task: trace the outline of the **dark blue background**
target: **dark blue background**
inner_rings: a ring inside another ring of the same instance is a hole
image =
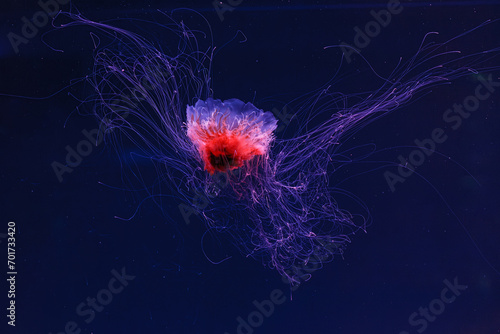
[[[162,209],[171,219],[166,218],[157,206],[146,200],[135,218],[127,222],[112,217],[131,217],[142,198],[117,188],[123,187],[119,162],[111,148],[100,145],[60,184],[51,167],[52,161],[64,161],[66,144],[73,147],[84,138],[80,131],[97,127],[94,119],[73,113],[78,102],[65,92],[39,101],[1,96],[1,233],[6,233],[8,220],[17,222],[17,326],[1,333],[58,333],[68,321],[76,321],[85,333],[236,333],[237,317],[246,318],[255,308],[251,301],[268,299],[271,291],[278,288],[289,296],[289,288],[273,270],[266,269],[257,261],[243,257],[228,243],[222,246],[234,258],[215,266],[205,259],[199,242],[205,229],[201,220],[193,217],[187,226],[177,208],[181,201],[173,199]],[[404,330],[417,333],[407,322],[410,314],[439,297],[446,278],[469,287],[428,326],[424,333],[498,333],[500,329],[500,277],[482,258],[461,225],[461,221],[487,259],[500,270],[499,146],[500,142],[500,89],[455,131],[447,130],[449,137],[437,150],[465,167],[482,185],[475,184],[465,171],[446,158],[433,154],[419,170],[423,178],[413,175],[392,194],[384,180],[382,168],[346,181],[342,186],[361,198],[369,208],[374,221],[366,232],[355,235],[344,256],[327,265],[304,284],[259,327],[254,333],[399,333]],[[221,51],[213,62],[215,98],[237,98],[279,108],[291,98],[321,87],[335,73],[340,59],[338,50],[324,50],[324,46],[353,41],[355,26],[362,27],[371,20],[370,11],[384,9],[386,2],[271,1],[264,6],[246,0],[220,21],[210,1],[145,1],[140,4],[130,1],[74,1],[83,15],[94,20],[133,17],[158,8],[165,10],[181,6],[196,9],[206,16],[214,31],[215,45],[222,46],[241,29],[248,41],[239,44],[240,37]],[[41,34],[51,29],[47,26],[15,55],[6,38],[7,32],[20,30],[22,16],[31,17],[39,8],[34,0],[2,4],[0,93],[44,97],[68,85],[71,79],[90,73],[92,46],[89,39],[77,39],[62,33],[59,42],[73,51],[56,53],[41,42]],[[379,72],[388,75],[400,57],[409,58],[417,49],[425,33],[439,30],[441,42],[500,15],[500,1],[402,2],[404,10],[361,52]],[[434,127],[444,127],[442,116],[445,110],[474,92],[478,76],[470,75],[440,88],[363,129],[352,141],[352,145],[371,143],[389,150],[374,156],[375,160],[396,162],[399,154],[409,155],[415,138],[427,138]],[[112,270],[124,268],[136,278],[88,325],[76,313],[74,307],[107,286]],[[346,94],[377,87],[359,57],[344,69],[356,77],[333,88]],[[500,32],[498,24],[454,45],[473,52],[492,44]],[[2,278],[0,309],[6,309],[6,285]],[[334,175],[335,181],[361,170],[355,169]],[[6,259],[6,241],[2,238],[0,259]],[[7,322],[2,312],[2,327]]]

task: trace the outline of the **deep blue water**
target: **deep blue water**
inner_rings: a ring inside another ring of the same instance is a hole
[[[400,154],[406,157],[412,152],[415,139],[429,138],[434,128],[442,127],[448,137],[417,171],[392,192],[383,176],[386,171],[398,172],[394,166],[377,169],[372,164],[357,166],[335,175],[335,183],[345,176],[342,187],[363,199],[373,220],[366,233],[355,234],[345,254],[317,271],[293,293],[274,270],[263,267],[260,261],[244,257],[224,238],[219,249],[233,258],[214,266],[203,254],[200,239],[207,228],[193,215],[187,225],[178,209],[181,199],[170,198],[162,209],[145,200],[135,218],[128,221],[113,218],[132,216],[144,197],[125,189],[120,162],[110,146],[99,145],[60,183],[50,164],[66,159],[67,146],[73,148],[86,137],[82,131],[96,128],[96,119],[74,111],[79,102],[67,92],[78,93],[74,88],[51,95],[92,70],[92,40],[65,33],[44,35],[45,41],[68,48],[65,53],[57,52],[44,45],[41,37],[52,29],[48,23],[15,52],[7,37],[9,32],[21,33],[23,15],[30,18],[41,8],[33,1],[16,1],[3,5],[0,45],[1,69],[0,93],[45,98],[31,99],[1,96],[0,145],[2,149],[0,247],[2,282],[0,296],[2,333],[270,333],[475,333],[500,333],[500,273],[500,254],[497,248],[500,240],[500,151],[500,86],[454,130],[443,122],[443,113],[475,92],[480,76],[472,74],[418,96],[410,104],[366,127],[352,139],[352,146],[372,143],[384,150],[370,160],[396,162]],[[84,16],[96,21],[120,18],[146,18],[154,9],[193,8],[204,15],[213,29],[214,44],[221,47],[213,62],[213,94],[219,99],[238,98],[269,109],[282,107],[287,101],[320,87],[336,73],[341,53],[326,46],[353,42],[356,26],[361,28],[374,19],[370,12],[384,10],[388,2],[302,1],[244,2],[223,14],[222,22],[210,1],[147,1],[140,3],[125,1],[77,1],[73,3]],[[447,2],[401,1],[402,8],[361,53],[379,73],[388,75],[401,58],[413,56],[427,31],[439,31],[438,41],[448,40],[490,19],[500,19],[500,1],[453,1]],[[378,88],[364,61],[355,54],[342,70],[347,79],[333,88],[347,95]],[[7,326],[7,222],[16,222],[16,327]],[[466,53],[498,46],[499,23],[453,44]],[[263,317],[256,313],[259,305],[273,294],[279,302]],[[85,303],[96,296],[112,299],[92,315]],[[499,70],[482,73],[500,82]],[[122,269],[129,280],[112,280]],[[429,315],[411,316],[430,306]]]

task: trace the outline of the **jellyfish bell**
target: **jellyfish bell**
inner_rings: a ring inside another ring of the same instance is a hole
[[[245,103],[237,99],[231,99],[223,101],[209,98],[205,100],[198,100],[194,106],[187,106],[187,136],[195,147],[203,161],[205,170],[211,174],[218,172],[225,172],[239,168],[256,156],[264,156],[268,153],[270,144],[274,138],[273,132],[277,126],[277,121],[273,114],[257,108],[251,103]]]

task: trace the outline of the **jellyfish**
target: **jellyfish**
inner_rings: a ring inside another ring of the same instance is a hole
[[[205,101],[200,100],[193,106],[187,106],[186,116],[187,120],[187,128],[186,135],[191,140],[203,161],[205,170],[211,174],[233,170],[241,167],[256,156],[263,156],[267,154],[270,144],[273,139],[273,132],[277,127],[277,120],[272,113],[257,109],[252,103],[245,103],[237,99],[232,99],[224,101],[209,98]]]
[[[361,200],[332,181],[332,176],[343,167],[369,155],[344,147],[343,143],[367,125],[381,117],[400,109],[417,95],[470,73],[499,68],[487,65],[499,55],[499,48],[465,54],[449,48],[450,41],[435,42],[436,33],[427,34],[416,54],[405,62],[401,61],[387,77],[372,72],[382,82],[377,90],[351,96],[334,91],[330,83],[290,103],[297,126],[292,130],[276,135],[277,121],[271,112],[260,109],[252,103],[234,98],[225,100],[218,99],[211,80],[213,58],[216,54],[209,25],[202,15],[190,10],[188,14],[206,23],[206,29],[189,29],[177,12],[168,14],[160,12],[163,20],[148,21],[140,20],[140,34],[109,23],[94,22],[75,13],[60,13],[70,19],[60,29],[81,26],[90,27],[96,31],[91,34],[94,45],[94,68],[83,80],[93,88],[93,94],[82,101],[92,104],[92,113],[105,128],[106,142],[118,150],[126,143],[134,147],[133,158],[139,156],[148,160],[158,174],[157,181],[145,187],[160,206],[164,205],[162,198],[167,189],[183,202],[178,206],[185,219],[194,214],[206,223],[207,232],[229,236],[238,250],[245,256],[260,260],[264,265],[277,271],[291,284],[299,284],[305,277],[298,267],[311,262],[318,267],[343,253],[355,233],[365,231],[371,220],[368,209]],[[162,30],[162,40],[175,41],[176,48],[163,48],[154,36],[148,36],[147,31]],[[356,212],[346,210],[336,201],[339,196],[347,197],[360,209]],[[486,22],[457,38],[494,23]],[[326,115],[319,124],[313,121],[319,115]],[[140,171],[131,174],[142,180]]]

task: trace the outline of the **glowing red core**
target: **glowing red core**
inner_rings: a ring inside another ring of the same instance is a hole
[[[257,155],[266,155],[268,147],[273,138],[272,132],[276,127],[276,120],[272,114],[258,109],[250,103],[244,103],[235,99],[224,101],[209,99],[205,101],[198,101],[194,107],[188,105],[187,114],[187,135],[197,149],[204,163],[204,167],[209,173],[224,172],[242,167],[245,162]]]

